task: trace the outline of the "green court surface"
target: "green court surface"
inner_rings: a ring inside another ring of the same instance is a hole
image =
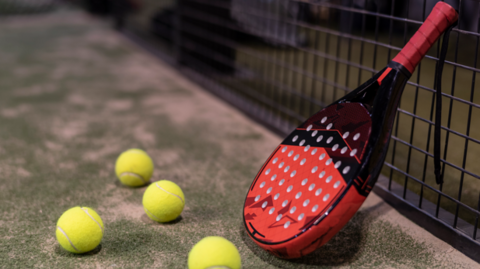
[[[235,244],[241,255],[244,268],[475,268],[479,265],[406,219],[373,194],[349,224],[325,246],[305,258],[297,260],[282,260],[272,256],[255,245],[242,228],[242,208],[247,190],[257,171],[281,139],[184,78],[174,70],[124,39],[103,22],[75,10],[63,10],[55,13],[25,17],[0,19],[0,268],[186,268],[188,251],[203,237],[213,235],[223,236]],[[167,179],[175,182],[184,190],[186,205],[180,218],[171,223],[159,224],[150,220],[143,211],[141,200],[146,187],[130,188],[122,186],[114,175],[115,158],[123,151],[133,147],[145,149],[155,162],[154,180]],[[80,255],[70,254],[59,246],[55,238],[56,221],[65,210],[76,205],[93,207],[103,219],[106,230],[101,245],[91,253]]]

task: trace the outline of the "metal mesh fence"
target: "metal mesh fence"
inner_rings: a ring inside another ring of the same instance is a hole
[[[430,0],[309,0],[179,0],[175,1],[145,1],[141,11],[130,17],[129,34],[153,42],[163,56],[177,63],[184,72],[213,92],[221,96],[253,117],[282,134],[286,134],[312,114],[354,89],[386,65],[412,36],[438,1]],[[450,36],[449,45],[442,81],[442,147],[441,160],[443,164],[444,184],[436,185],[433,170],[433,134],[435,101],[434,80],[439,53],[439,45],[435,44],[413,74],[403,94],[396,118],[388,155],[375,191],[404,214],[431,232],[479,261],[480,241],[478,231],[480,208],[480,120],[480,83],[476,77],[479,72],[480,32],[480,1],[476,0],[449,1],[459,12],[459,23]]]

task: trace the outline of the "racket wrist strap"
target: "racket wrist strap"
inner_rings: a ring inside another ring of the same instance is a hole
[[[437,184],[442,184],[443,182],[444,165],[442,165],[441,158],[441,145],[440,147],[441,139],[441,126],[442,104],[442,97],[441,82],[442,76],[446,55],[448,48],[449,37],[451,30],[458,24],[455,23],[449,26],[445,32],[442,40],[440,56],[436,66],[435,78],[436,102],[434,137],[434,172]]]

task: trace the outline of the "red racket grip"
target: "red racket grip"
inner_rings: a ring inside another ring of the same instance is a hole
[[[412,74],[416,67],[443,32],[458,19],[458,15],[454,8],[444,2],[438,2],[434,7],[432,11],[420,28],[393,60],[394,61],[403,65]]]

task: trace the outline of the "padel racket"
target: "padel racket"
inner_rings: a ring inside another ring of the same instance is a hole
[[[396,57],[382,70],[358,88],[314,115],[298,127],[278,146],[265,163],[254,180],[248,192],[244,206],[244,225],[250,237],[261,247],[279,257],[286,258],[297,258],[310,253],[330,240],[353,216],[367,197],[378,177],[384,161],[396,112],[404,86],[418,64],[442,33],[457,20],[458,15],[454,8],[443,2],[438,2],[424,23]]]

